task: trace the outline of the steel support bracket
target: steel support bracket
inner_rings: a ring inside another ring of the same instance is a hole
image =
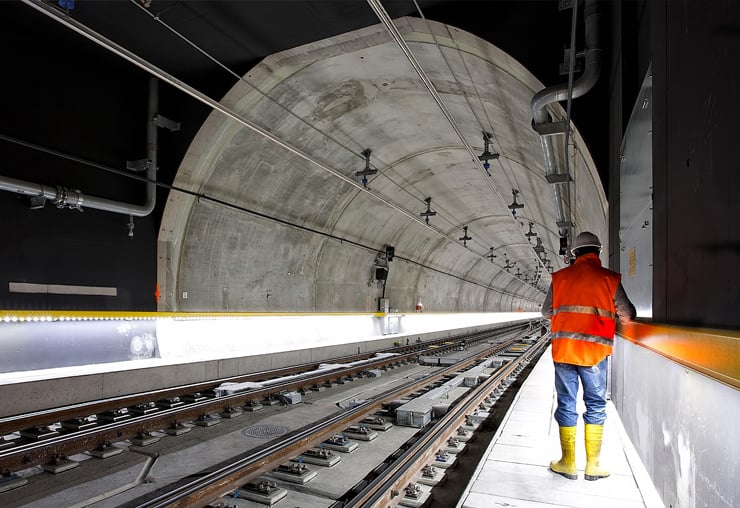
[[[159,114],[154,116],[153,121],[157,126],[161,128],[165,128],[173,132],[180,130],[180,123],[169,119]]]
[[[546,179],[549,184],[558,184],[569,183],[574,181],[572,177],[571,177],[569,173],[553,173],[546,175]]]
[[[533,124],[533,127],[536,132],[542,136],[564,135],[567,131],[567,122],[563,121],[559,122],[549,122],[538,124]]]
[[[576,0],[559,0],[558,3],[558,7],[560,11],[565,10],[572,8],[573,8],[575,1]]]
[[[562,76],[569,75],[570,71],[570,63],[571,53],[572,49],[568,48],[563,50],[563,62],[559,66],[559,74]],[[585,55],[585,53],[576,51],[575,55],[574,68],[574,73],[579,73],[583,71],[583,58]]]
[[[128,160],[126,162],[126,168],[131,171],[138,172],[145,171],[149,169],[152,160],[146,159],[140,159],[138,160],[132,160],[134,161]]]

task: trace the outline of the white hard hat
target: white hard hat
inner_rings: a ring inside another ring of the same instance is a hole
[[[571,247],[571,251],[574,252],[578,249],[586,247],[598,247],[600,250],[602,246],[598,237],[594,234],[590,232],[582,232],[576,236]]]

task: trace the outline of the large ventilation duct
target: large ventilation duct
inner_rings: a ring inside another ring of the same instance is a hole
[[[533,114],[533,125],[539,134],[545,161],[546,177],[552,188],[556,207],[558,229],[561,238],[568,238],[572,225],[571,200],[569,187],[572,180],[566,165],[559,165],[552,142],[556,136],[565,134],[569,128],[566,121],[554,123],[547,109],[548,105],[557,102],[579,97],[591,90],[598,80],[600,73],[601,49],[598,42],[600,18],[600,11],[597,0],[586,0],[584,8],[585,41],[586,47],[584,72],[573,84],[569,95],[569,84],[560,84],[547,87],[535,94],[531,102]]]
[[[151,78],[149,86],[147,136],[147,178],[145,203],[138,205],[125,203],[93,196],[86,196],[80,191],[59,186],[55,187],[16,179],[0,175],[0,189],[28,196],[32,199],[32,206],[42,206],[46,200],[50,201],[60,208],[82,209],[84,207],[102,210],[131,216],[142,217],[149,215],[154,209],[156,202],[156,183],[157,159],[157,129],[156,120],[158,105],[158,82],[157,78]]]

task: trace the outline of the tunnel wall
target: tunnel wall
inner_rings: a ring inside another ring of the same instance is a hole
[[[615,342],[614,360],[612,364],[612,400],[618,411],[625,429],[642,460],[665,507],[732,507],[740,505],[740,485],[738,481],[740,457],[740,391],[633,343],[619,338]]]

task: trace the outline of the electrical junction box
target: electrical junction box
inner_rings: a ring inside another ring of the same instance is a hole
[[[287,392],[283,394],[282,393],[281,397],[284,402],[289,405],[298,404],[302,402],[302,395],[298,392]]]

